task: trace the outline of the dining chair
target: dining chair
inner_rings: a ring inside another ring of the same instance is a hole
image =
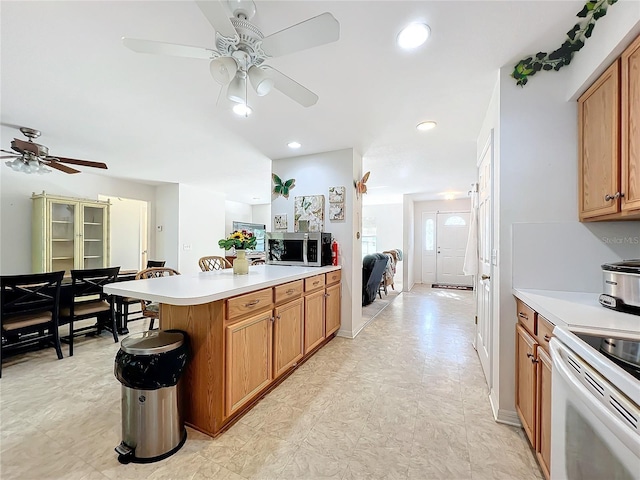
[[[181,275],[178,271],[174,269],[166,267],[158,267],[156,268],[150,268],[140,271],[136,276],[136,280],[165,277],[176,275]],[[154,329],[154,325],[155,319],[159,319],[159,303],[143,300],[139,300],[141,303],[141,309],[143,318],[150,318],[149,330]]]
[[[266,263],[265,259],[261,258],[257,258],[259,259],[253,259],[250,264],[251,265],[261,265]]]
[[[200,267],[203,272],[210,271],[219,270],[228,268],[232,268],[232,264],[225,258],[220,256],[206,256],[200,258],[198,263]]]
[[[1,305],[0,374],[1,378],[1,359],[5,350],[23,347],[31,344],[42,343],[51,344],[55,349],[59,360],[63,358],[58,330],[59,320],[59,303],[61,284],[65,271],[58,272],[4,276],[0,277],[1,299]]]
[[[128,328],[128,322],[147,318],[143,316],[140,316],[129,319],[129,305],[140,304],[141,300],[133,297],[119,297],[116,302],[117,308],[118,325],[120,329],[118,333],[126,334],[129,333]],[[148,260],[145,268],[164,267],[167,261]],[[136,310],[136,311],[130,313],[143,313]]]
[[[73,356],[74,338],[84,334],[89,330],[93,330],[99,335],[103,329],[111,332],[116,343],[118,342],[114,296],[106,294],[103,290],[104,285],[116,282],[120,266],[103,268],[79,270],[71,270],[72,286],[72,299],[69,305],[63,306],[60,310],[61,324],[69,324],[69,336],[62,337],[61,341],[69,344],[69,356]],[[75,328],[75,322],[96,317],[96,325]]]

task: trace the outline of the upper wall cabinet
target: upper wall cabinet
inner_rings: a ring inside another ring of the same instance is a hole
[[[578,100],[579,112],[579,215],[581,221],[640,219],[640,36],[603,74]]]
[[[72,269],[82,269],[101,268],[109,266],[109,203],[105,202],[46,195],[45,193],[32,196],[33,205],[32,218],[32,268],[34,272],[46,272],[64,270],[67,274]]]

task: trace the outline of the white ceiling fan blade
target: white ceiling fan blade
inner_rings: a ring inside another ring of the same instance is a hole
[[[274,83],[273,87],[282,93],[303,106],[308,107],[317,103],[319,97],[315,94],[295,81],[272,67],[266,66],[262,67],[269,77],[273,79]]]
[[[339,40],[340,28],[339,22],[335,19],[331,13],[326,12],[268,36],[262,40],[262,49],[268,55],[272,57],[276,57],[333,42]]]
[[[222,36],[232,39],[239,39],[238,35],[232,23],[231,22],[229,13],[224,6],[221,1],[215,0],[201,0],[196,2],[203,13],[216,32]]]
[[[139,53],[160,54],[191,58],[212,59],[219,57],[221,55],[215,50],[203,47],[189,46],[156,41],[129,38],[123,37],[122,41],[125,46],[135,52]]]

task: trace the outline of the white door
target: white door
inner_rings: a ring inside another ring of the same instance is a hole
[[[491,369],[492,357],[492,286],[491,282],[492,268],[491,256],[493,247],[492,236],[492,174],[493,132],[492,132],[478,162],[478,217],[477,221],[479,258],[478,265],[478,275],[476,288],[477,296],[477,320],[475,345],[489,389],[492,387]]]
[[[111,254],[110,259],[112,266],[121,266],[121,271],[130,270],[138,271],[146,267],[148,243],[147,212],[148,202],[132,199],[99,195],[100,200],[109,200],[111,204],[110,211],[110,226],[111,230],[110,243]]]
[[[471,286],[474,278],[463,273],[463,267],[466,247],[468,236],[470,215],[468,211],[463,213],[437,213],[436,248],[436,282],[444,284],[461,285]]]
[[[421,229],[422,269],[422,283],[430,285],[434,283],[436,278],[436,213],[431,213],[423,212],[422,215]]]

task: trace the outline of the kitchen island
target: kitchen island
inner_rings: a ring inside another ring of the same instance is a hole
[[[340,326],[341,280],[340,266],[305,267],[258,265],[250,268],[248,275],[234,275],[231,269],[118,283],[105,286],[105,293],[159,302],[160,329],[180,329],[189,335],[191,358],[181,384],[185,422],[194,428],[214,437],[227,428],[297,367],[334,337]]]

